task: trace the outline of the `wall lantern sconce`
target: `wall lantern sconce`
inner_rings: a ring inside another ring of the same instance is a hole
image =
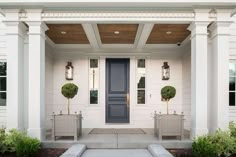
[[[65,68],[65,76],[66,80],[73,80],[73,68],[74,68],[72,64],[72,62],[67,62],[67,64]]]
[[[170,76],[170,68],[168,64],[168,62],[164,62],[162,68],[162,80],[169,80]]]

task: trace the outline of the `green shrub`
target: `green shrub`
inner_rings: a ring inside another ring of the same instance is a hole
[[[236,138],[236,123],[232,121],[231,121],[229,125],[230,132],[232,137]]]
[[[176,89],[174,87],[170,86],[166,86],[162,88],[161,91],[161,95],[163,100],[166,101],[167,105],[167,115],[168,113],[168,103],[170,100],[171,99],[175,97],[176,93]]]
[[[215,150],[216,146],[214,145],[210,139],[213,138],[209,135],[203,135],[205,136],[201,136],[195,139],[193,144],[192,146],[193,152],[193,156],[196,157],[216,157],[216,153]]]
[[[6,152],[7,152],[8,149],[4,142],[6,137],[6,133],[5,128],[0,128],[0,153],[2,153],[2,154]]]
[[[16,155],[19,157],[28,157],[35,156],[35,155],[38,151],[40,148],[40,141],[38,139],[32,138],[25,136],[25,137],[21,139],[16,142]]]
[[[236,153],[236,146],[235,139],[231,137],[231,135],[229,131],[225,131],[219,130],[212,136],[212,141],[216,147],[215,152],[216,150],[217,156],[220,156],[227,157],[231,156],[231,155]]]
[[[15,130],[17,129],[13,129],[9,131],[9,132],[6,136],[4,143],[7,148],[7,152],[15,152],[16,150],[16,144],[17,144],[16,142],[21,139],[25,137],[26,135],[26,133]]]
[[[214,134],[210,135],[204,135],[199,137],[195,139],[193,144],[192,147],[193,151],[193,155],[196,157],[228,157],[236,153],[236,140],[235,138],[231,136],[231,132],[229,131],[227,131],[217,130]]]
[[[68,84],[64,84],[61,89],[61,91],[62,95],[68,99],[68,114],[70,114],[70,109],[69,104],[70,106],[69,99],[71,99],[77,94],[78,90],[78,86],[73,83],[66,83]]]
[[[10,130],[7,134],[5,130],[6,129],[0,129],[0,153],[2,153],[2,154],[6,152],[16,153],[18,157],[28,157],[33,156],[37,153],[40,148],[40,141],[38,140],[27,136],[25,132],[22,132],[18,131],[15,129]]]

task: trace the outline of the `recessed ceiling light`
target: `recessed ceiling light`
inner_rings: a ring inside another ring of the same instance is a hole
[[[118,31],[114,31],[114,34],[118,35],[120,32]]]
[[[167,31],[166,34],[169,35],[173,33],[171,31]]]
[[[68,32],[62,31],[61,30],[61,34],[63,34],[63,35],[67,33]]]

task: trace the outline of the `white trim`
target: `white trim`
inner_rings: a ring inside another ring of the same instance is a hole
[[[147,99],[147,57],[135,57],[135,106],[139,106],[144,107],[144,106],[146,107],[148,106]],[[138,89],[137,82],[138,81],[137,78],[138,71],[137,73],[138,65],[138,60],[140,59],[144,59],[145,61],[145,104],[138,104],[138,100],[137,99],[138,95],[137,93]]]
[[[144,26],[143,26],[141,34],[136,47],[139,49],[140,49],[144,48],[148,39],[153,28],[154,24],[144,24]]]
[[[99,48],[99,44],[98,44],[96,36],[92,25],[91,24],[83,23],[82,26],[90,43],[91,45],[94,49]]]
[[[145,24],[138,24],[138,28],[136,34],[134,42],[134,46],[137,48],[138,43],[141,36],[144,25]]]
[[[100,35],[97,24],[92,24],[95,35],[95,36],[97,40],[97,42],[98,44],[100,48],[102,44]]]
[[[100,98],[100,91],[101,93],[100,84],[100,58],[98,57],[88,57],[88,103],[89,105],[87,106],[100,107],[101,107]],[[98,78],[97,76],[98,80],[98,88],[97,91],[98,89],[98,94],[97,98],[98,96],[97,104],[91,104],[90,101],[90,59],[97,59],[98,61]]]

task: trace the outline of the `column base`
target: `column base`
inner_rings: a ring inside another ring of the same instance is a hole
[[[41,128],[28,128],[27,133],[30,137],[36,138],[42,141],[43,140],[45,139],[45,129]]]
[[[203,135],[208,134],[208,129],[206,128],[201,128],[195,129],[195,128],[191,130],[191,139],[194,139],[195,137]]]

